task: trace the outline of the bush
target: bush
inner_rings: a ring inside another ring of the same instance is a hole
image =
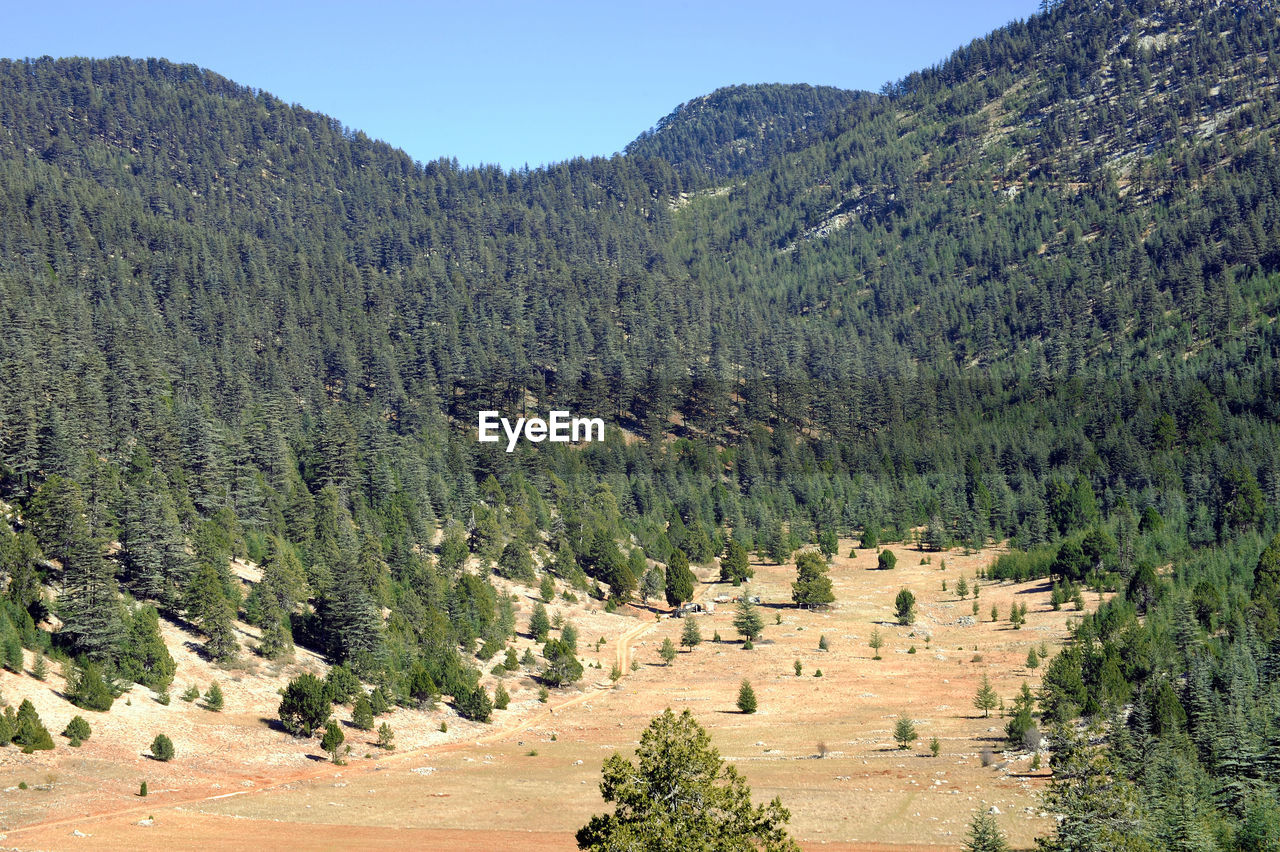
[[[194,685],[190,685],[180,696],[183,701],[188,702],[194,701],[200,697],[200,690]]]
[[[499,683],[495,689],[493,703],[494,709],[501,710],[507,709],[509,705],[510,699],[509,695],[503,684]]]
[[[378,745],[382,748],[389,751],[395,748],[393,741],[394,735],[392,730],[388,723],[384,722],[378,727]]]
[[[325,726],[331,715],[331,704],[326,689],[325,683],[309,673],[305,673],[290,681],[286,688],[278,711],[281,722],[285,729],[295,736],[311,737],[317,729]]]
[[[335,764],[339,764],[338,750],[345,741],[345,736],[337,722],[331,719],[326,723],[325,732],[321,744],[322,749],[330,754],[331,761]]]
[[[326,678],[325,685],[326,693],[330,702],[334,704],[348,704],[357,694],[363,694],[363,687],[359,680],[351,670],[344,665],[339,665],[331,668]]]
[[[23,752],[29,754],[37,750],[51,750],[55,747],[52,738],[40,719],[33,705],[29,699],[24,699],[21,704],[11,724],[12,736],[12,742],[20,747]]]
[[[69,699],[75,706],[90,710],[104,712],[110,709],[114,701],[114,697],[102,676],[100,668],[94,663],[89,662],[74,675],[74,682],[70,687]]]
[[[819,650],[825,651],[829,650],[829,643],[825,635],[821,635],[819,640],[818,645]]]
[[[146,797],[148,794],[148,786],[146,781],[142,781],[139,788],[138,797]]]
[[[455,696],[454,705],[458,713],[464,718],[475,721],[488,722],[491,717],[493,705],[486,691],[481,687],[477,686],[476,688],[464,690],[460,695]]]
[[[914,595],[910,590],[903,588],[897,595],[895,601],[895,609],[898,623],[902,625],[910,625],[914,620],[916,599]]]
[[[165,734],[158,734],[151,744],[151,751],[153,756],[158,760],[165,762],[171,761],[175,755],[175,750],[172,741]]]
[[[76,715],[72,719],[61,734],[70,740],[70,745],[78,747],[84,741],[88,740],[91,735],[91,729],[89,724],[83,717]]]
[[[884,550],[879,555],[877,561],[878,568],[881,570],[889,570],[896,567],[896,556],[892,551]]]

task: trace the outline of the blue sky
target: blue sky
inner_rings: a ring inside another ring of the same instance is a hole
[[[807,83],[876,90],[885,82],[943,59],[951,50],[1011,20],[1033,14],[1037,0],[997,0],[968,4],[940,0],[889,2],[627,2],[542,2],[372,3],[366,8],[320,0],[306,4],[232,1],[215,3],[96,2],[10,4],[0,36],[0,57],[129,55],[195,63],[304,107],[323,112],[405,150],[420,161],[455,156],[462,164],[495,163],[512,168],[617,151],[679,104],[724,85],[768,82]]]

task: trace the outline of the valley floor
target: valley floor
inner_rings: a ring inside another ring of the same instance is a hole
[[[993,560],[994,552],[924,554],[894,545],[898,568],[876,571],[874,550],[834,558],[831,573],[838,603],[827,612],[798,610],[789,603],[794,566],[756,565],[751,591],[763,598],[764,638],[749,652],[735,640],[731,603],[698,617],[705,642],[665,667],[657,654],[664,637],[678,643],[682,621],[640,610],[628,615],[566,610],[579,627],[588,672],[581,686],[538,704],[530,677],[507,677],[513,704],[489,725],[464,722],[443,707],[431,714],[399,710],[389,717],[399,748],[388,755],[372,745],[374,736],[346,728],[353,752],[346,766],[327,764],[316,740],[299,743],[268,726],[279,700],[274,691],[299,669],[323,665],[301,654],[292,666],[214,672],[176,635],[166,635],[179,666],[172,704],[163,707],[139,686],[106,714],[89,714],[94,736],[77,751],[59,737],[56,751],[27,755],[0,749],[0,847],[53,849],[214,847],[219,848],[572,848],[574,831],[605,806],[598,790],[602,762],[614,751],[630,752],[649,721],[666,707],[690,708],[725,757],[743,772],[758,802],[778,795],[792,813],[791,830],[806,848],[921,852],[959,848],[974,810],[993,808],[1015,847],[1027,848],[1053,825],[1039,804],[1048,769],[1032,771],[1028,752],[1002,754],[1004,719],[975,711],[972,700],[985,673],[1008,706],[1024,680],[1036,689],[1039,671],[1025,667],[1030,647],[1059,647],[1074,609],[1051,610],[1048,583],[982,584],[977,623],[972,624],[972,600],[959,600],[953,588]],[[53,691],[61,681],[4,674],[0,689],[11,704],[29,695],[55,735],[77,711]],[[202,687],[216,675],[227,694],[227,710],[215,714],[177,697],[195,671]],[[918,621],[908,628],[893,622],[893,598],[905,586],[918,598]],[[173,737],[179,757],[168,765],[144,756],[155,732]],[[914,719],[920,738],[909,751],[896,748],[893,725],[901,712]],[[751,680],[759,700],[759,712],[745,716],[734,707],[741,679]],[[1006,618],[1012,602],[1027,603],[1028,624],[1014,631]],[[699,590],[702,601],[741,591],[714,583]],[[878,662],[866,642],[874,628],[886,639]],[[627,674],[613,686],[606,674],[616,660]],[[995,766],[982,767],[981,749],[995,750]],[[936,735],[942,748],[935,759],[926,745]],[[147,799],[135,795],[143,778],[150,784]]]

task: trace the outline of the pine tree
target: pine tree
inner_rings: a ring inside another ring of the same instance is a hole
[[[174,745],[170,738],[163,734],[158,734],[153,741],[151,745],[151,751],[153,756],[158,760],[164,762],[170,762],[175,756],[175,750]]]
[[[335,764],[340,764],[338,753],[345,740],[345,736],[337,722],[331,719],[325,724],[325,731],[321,743],[321,748],[329,753],[331,761]]]
[[[915,609],[916,599],[914,595],[910,590],[903,588],[898,593],[895,600],[895,606],[896,616],[899,624],[904,625],[909,625],[915,620]]]
[[[913,721],[903,713],[898,718],[895,724],[894,734],[894,738],[897,743],[900,750],[907,750],[918,737]]]
[[[964,848],[968,852],[1008,852],[1009,848],[1003,834],[999,829],[994,816],[988,812],[981,811],[976,812],[970,824],[968,834]]]
[[[695,647],[702,642],[702,637],[696,620],[690,615],[684,619],[680,641],[680,645],[691,651]]]
[[[740,711],[745,714],[752,714],[756,712],[757,708],[757,700],[756,695],[752,686],[748,680],[743,679],[740,686],[737,701],[737,706]]]
[[[205,695],[205,705],[208,710],[215,712],[220,712],[224,706],[224,695],[219,683],[215,680],[210,685]]]
[[[835,600],[826,562],[820,555],[811,551],[805,551],[796,558],[797,580],[792,584],[793,601],[802,608],[826,606]]]
[[[736,631],[743,637],[746,642],[753,642],[763,631],[763,621],[747,589],[744,593],[740,598],[733,622]]]
[[[721,571],[720,578],[722,582],[732,582],[734,586],[738,586],[747,581],[754,575],[750,566],[748,550],[734,538],[730,537],[726,545],[725,555],[721,559]]]
[[[387,722],[383,722],[378,729],[378,746],[389,751],[395,748],[393,743],[394,735],[392,730]]]
[[[528,630],[529,635],[539,642],[545,642],[551,628],[551,624],[545,606],[540,602],[536,602],[531,615]]]
[[[999,699],[986,674],[984,674],[979,688],[973,701],[975,707],[983,712],[983,717],[986,718],[990,716],[990,711],[998,705]]]
[[[362,694],[356,700],[352,713],[352,723],[355,728],[362,731],[368,731],[373,729],[374,719],[374,715],[372,706],[368,697]]]
[[[669,665],[675,659],[677,654],[676,647],[669,637],[665,637],[659,652],[660,657],[664,662],[664,664]]]
[[[666,581],[665,594],[668,605],[675,607],[691,599],[693,595],[696,579],[689,566],[689,559],[682,550],[676,549],[670,559],[665,574]]]
[[[877,660],[881,659],[879,652],[884,645],[884,639],[878,628],[874,628],[868,643],[874,652],[873,659]]]
[[[500,682],[496,687],[494,691],[493,705],[495,710],[505,710],[509,707],[510,697],[504,685]]]

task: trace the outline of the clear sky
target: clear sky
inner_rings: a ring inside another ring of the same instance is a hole
[[[507,169],[617,151],[681,103],[722,86],[741,83],[811,83],[872,90],[946,57],[954,48],[1037,9],[1037,0],[900,0],[896,2],[761,2],[757,1],[521,2],[474,0],[467,2],[307,3],[231,0],[208,3],[69,0],[62,2],[8,4],[0,34],[0,57],[128,55],[194,63],[336,119],[405,150],[419,161],[455,156],[462,164],[497,163]]]

